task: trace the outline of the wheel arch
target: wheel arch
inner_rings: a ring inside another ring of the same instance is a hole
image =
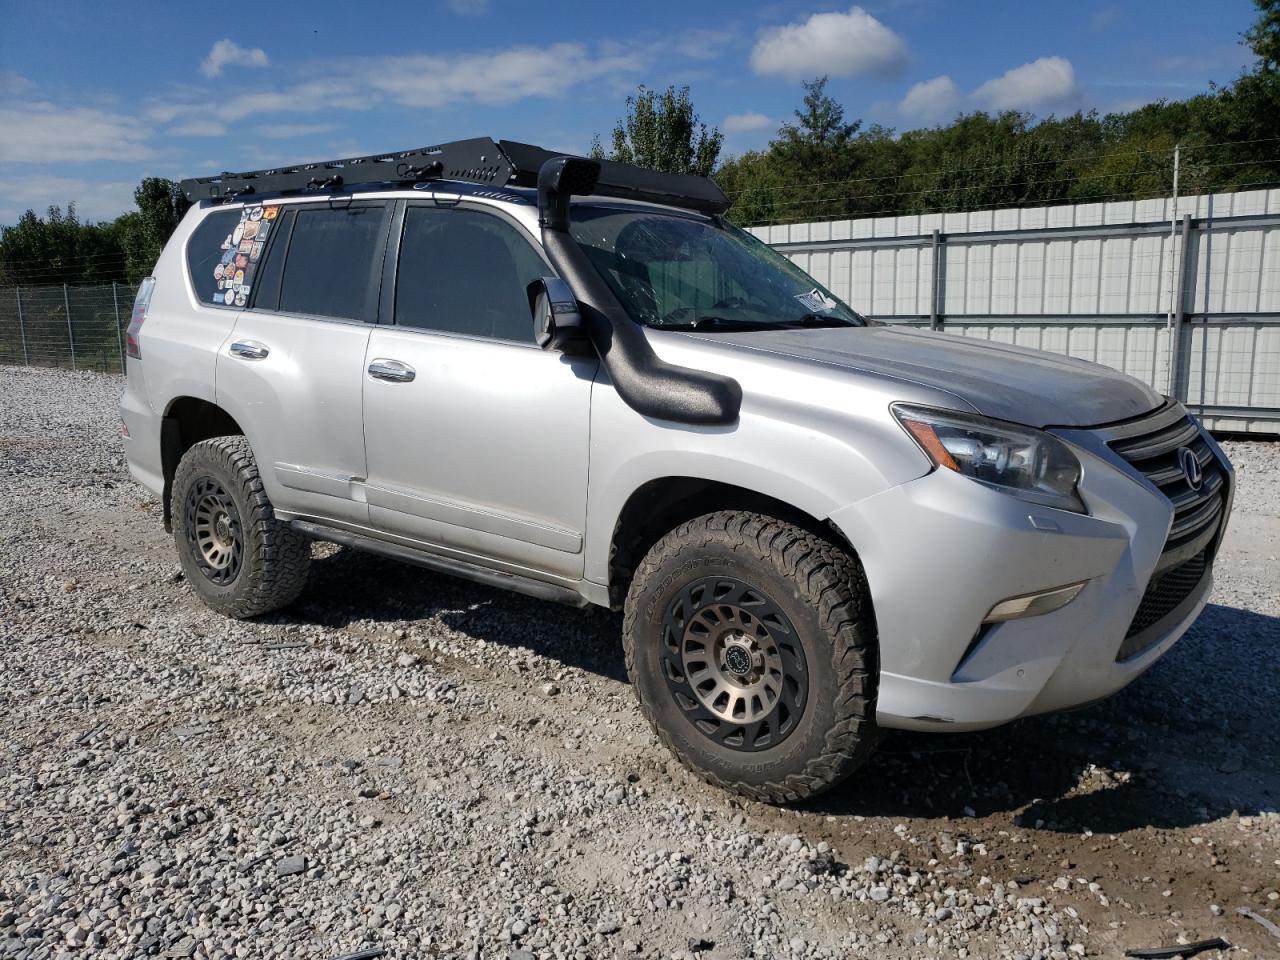
[[[827,519],[777,496],[725,481],[691,476],[667,476],[650,479],[638,486],[625,501],[614,522],[610,541],[608,563],[608,583],[610,603],[616,608],[623,605],[635,568],[656,542],[680,524],[704,514],[727,510],[749,511],[766,515],[795,525],[836,544],[856,558],[856,550],[839,529]]]
[[[173,479],[178,465],[186,451],[199,442],[219,436],[244,435],[244,431],[232,416],[216,404],[198,397],[182,396],[172,400],[164,412],[161,423],[161,460],[164,484],[162,497],[164,526],[167,532],[172,530],[171,500]]]

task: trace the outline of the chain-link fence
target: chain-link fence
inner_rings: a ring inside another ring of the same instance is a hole
[[[125,368],[124,338],[134,297],[134,288],[123,283],[95,285],[26,286],[0,289],[0,364],[43,366],[122,373]]]

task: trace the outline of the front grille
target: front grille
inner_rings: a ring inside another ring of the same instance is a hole
[[[1125,660],[1142,652],[1159,637],[1144,638],[1141,634],[1175,611],[1181,603],[1189,597],[1203,578],[1209,565],[1209,550],[1204,549],[1190,559],[1156,575],[1147,587],[1130,627],[1116,657],[1117,661]]]
[[[1174,511],[1168,538],[1115,660],[1122,661],[1138,655],[1160,639],[1161,633],[1151,629],[1173,614],[1190,597],[1211,566],[1218,533],[1224,518],[1229,493],[1227,472],[1215,456],[1195,423],[1180,404],[1171,402],[1149,416],[1105,430],[1104,437],[1109,447],[1157,487],[1172,503]],[[1182,463],[1182,450],[1189,450],[1201,467],[1202,476],[1199,488],[1192,487]]]
[[[1227,476],[1195,424],[1180,405],[1169,404],[1152,416],[1116,431],[1118,436],[1110,442],[1111,448],[1156,485],[1173,503],[1175,511],[1169,536],[1164,549],[1167,554],[1198,541],[1209,542],[1221,521],[1226,501]],[[1203,475],[1199,490],[1190,486],[1180,460],[1180,449],[1189,448],[1199,462]]]

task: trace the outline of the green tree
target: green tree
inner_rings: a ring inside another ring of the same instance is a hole
[[[1280,72],[1280,0],[1253,0],[1260,14],[1252,27],[1243,35],[1246,43],[1259,59],[1257,68],[1259,73],[1274,75]]]
[[[169,237],[190,205],[176,183],[163,178],[151,177],[143,180],[135,190],[134,195],[138,210],[120,216],[111,226],[124,255],[125,280],[135,285],[151,271]]]
[[[12,226],[0,228],[0,285],[28,285],[124,281],[135,284],[150,273],[165,243],[190,206],[175,183],[164,178],[145,178],[134,192],[137,209],[122,215],[110,223],[86,223],[80,220],[73,202],[64,210],[57,205],[49,207],[43,219],[30,209]]]
[[[774,146],[783,149],[801,147],[815,149],[839,149],[847,145],[861,127],[861,120],[845,123],[843,106],[825,92],[829,77],[824,76],[802,83],[805,91],[802,108],[794,111],[795,123],[783,123]]]
[[[636,94],[626,97],[626,112],[613,131],[608,159],[635,164],[664,172],[709,176],[716,165],[723,141],[720,131],[701,122],[693,106],[688,87],[669,87],[662,93],[641,86]],[[593,143],[592,156],[604,159],[606,155],[597,138]]]
[[[49,207],[43,219],[30,210],[26,211],[14,226],[6,228],[0,234],[0,283],[11,286],[44,284],[109,282],[121,278],[122,252],[109,227],[102,224],[86,224],[81,222],[72,202],[64,212],[57,205]]]

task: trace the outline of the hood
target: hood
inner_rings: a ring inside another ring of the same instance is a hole
[[[1058,426],[1081,427],[1113,422],[1146,414],[1164,403],[1161,396],[1142,382],[1110,368],[1082,360],[1001,343],[899,326],[850,328],[785,329],[736,333],[699,333],[694,335],[715,341],[917,383],[955,395],[982,415],[1036,427]]]

